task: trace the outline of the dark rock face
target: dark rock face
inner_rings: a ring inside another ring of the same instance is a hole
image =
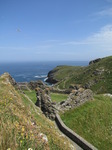
[[[58,82],[58,80],[54,78],[54,73],[58,70],[53,70],[49,72],[48,75],[48,79],[45,81],[50,83],[53,84],[54,84]]]
[[[37,99],[36,106],[40,107],[41,111],[42,110],[46,117],[50,118],[52,120],[56,119],[55,118],[55,110],[56,110],[54,102],[53,104],[49,95],[49,90],[47,87],[45,90],[38,88],[36,89],[36,93]]]
[[[98,62],[102,59],[100,58],[93,60],[89,62],[89,66],[90,65]]]
[[[8,75],[10,83],[14,86],[17,86],[17,84],[15,80],[14,81],[14,77],[13,79],[10,74]]]
[[[6,73],[8,76],[9,81],[15,89],[21,90],[20,89],[20,88],[18,84],[12,76],[8,73]]]

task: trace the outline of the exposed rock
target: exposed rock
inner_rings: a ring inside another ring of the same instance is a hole
[[[19,87],[17,83],[13,77],[8,73],[4,73],[5,77],[6,75],[9,83],[10,82],[16,89],[19,89]]]
[[[38,136],[42,139],[44,143],[48,143],[48,139],[46,135],[42,133],[38,133],[40,134]]]
[[[26,82],[19,82],[17,83],[20,89],[23,90],[30,90],[28,87],[28,83]]]
[[[112,98],[112,94],[108,93],[103,95],[106,96],[107,96]]]
[[[28,87],[33,90],[34,90],[38,87],[44,89],[48,86],[46,85],[40,80],[36,81],[32,81],[28,83]]]
[[[89,66],[90,65],[98,62],[102,59],[100,58],[93,60],[89,62]]]
[[[14,80],[15,79],[10,76],[12,75],[9,75],[9,80],[12,85],[15,86],[17,85],[16,81]]]
[[[54,75],[57,70],[52,70],[48,73],[48,77],[46,81],[47,82],[48,82],[52,84],[54,84],[58,82],[58,80],[54,78]]]
[[[94,70],[93,74],[97,76],[97,75],[101,75],[105,70],[104,68],[101,68]]]

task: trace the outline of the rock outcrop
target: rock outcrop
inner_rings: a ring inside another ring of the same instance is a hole
[[[89,65],[99,62],[101,59],[102,58],[98,58],[89,62]]]
[[[4,77],[5,75],[11,84],[13,86],[17,89],[19,89],[19,87],[17,83],[13,77],[8,73],[4,73]]]
[[[46,81],[47,82],[48,82],[52,84],[54,84],[58,82],[58,80],[54,78],[54,75],[57,70],[52,70],[48,73],[48,77]]]

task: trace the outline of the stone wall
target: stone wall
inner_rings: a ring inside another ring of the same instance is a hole
[[[62,112],[66,111],[67,110],[72,109],[86,102],[87,101],[94,99],[93,98],[93,93],[90,89],[86,89],[86,90],[82,88],[81,88],[77,90],[73,90],[70,94],[67,100],[60,102],[57,106],[58,110]]]
[[[82,88],[81,88],[77,90],[73,90],[69,95],[68,99],[59,103],[53,103],[50,96],[50,89],[48,88],[43,89],[41,88],[36,88],[36,95],[37,99],[36,106],[40,107],[43,112],[45,115],[47,117],[53,120],[55,119],[55,113],[58,112],[65,112],[67,110],[72,109],[86,102],[87,101],[92,100],[93,98],[93,94],[91,90],[87,89],[86,90]]]
[[[55,112],[56,110],[55,106],[54,102],[53,104],[49,95],[50,93],[49,88],[45,88],[44,90],[40,88],[36,88],[36,95],[37,99],[36,106],[40,107],[41,111],[42,110],[46,117],[50,118],[52,120],[56,119],[55,118]]]

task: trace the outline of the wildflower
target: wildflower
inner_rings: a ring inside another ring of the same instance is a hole
[[[19,126],[17,122],[15,125],[17,128]]]
[[[32,148],[28,148],[28,150],[34,150]]]
[[[22,131],[23,133],[25,129],[23,128],[25,127],[22,127]]]
[[[24,135],[24,133],[21,133],[22,138]]]
[[[20,144],[21,143],[24,141],[20,140]]]
[[[28,139],[28,135],[26,135],[26,139]]]
[[[9,150],[11,150],[11,148],[6,149]]]

